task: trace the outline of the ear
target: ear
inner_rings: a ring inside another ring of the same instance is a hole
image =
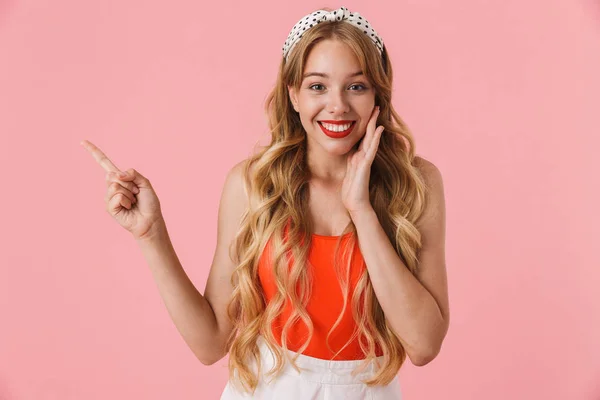
[[[294,108],[296,112],[299,112],[298,105],[297,94],[296,89],[288,85],[288,91],[290,99]]]

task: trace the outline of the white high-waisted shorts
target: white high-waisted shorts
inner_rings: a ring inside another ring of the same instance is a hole
[[[259,377],[259,383],[254,395],[238,392],[234,386],[228,381],[220,399],[225,400],[249,399],[274,400],[313,400],[320,399],[337,400],[402,400],[402,395],[398,375],[387,385],[370,387],[360,381],[369,377],[373,374],[375,367],[374,362],[354,377],[350,373],[363,362],[360,360],[325,360],[300,354],[295,362],[301,370],[300,375],[289,362],[285,364],[280,375],[267,377],[263,376]],[[275,358],[266,345],[263,339],[260,335],[257,342],[261,355],[261,370],[263,374],[267,372],[273,367]],[[288,350],[288,354],[292,357],[297,353]],[[254,362],[252,371],[256,372],[256,366]]]

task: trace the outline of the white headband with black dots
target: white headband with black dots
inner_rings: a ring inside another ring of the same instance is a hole
[[[349,11],[346,7],[342,7],[333,11],[319,10],[304,17],[293,27],[283,47],[283,57],[287,59],[287,57],[295,45],[305,32],[312,27],[322,22],[329,21],[339,21],[343,20],[348,22],[362,30],[373,42],[376,46],[380,54],[382,54],[383,48],[383,42],[382,38],[378,36],[376,32],[371,26],[369,22],[358,13]]]

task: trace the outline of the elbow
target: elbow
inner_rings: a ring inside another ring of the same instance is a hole
[[[217,353],[213,351],[213,352],[208,353],[205,351],[201,353],[199,352],[194,352],[196,357],[203,365],[208,366],[212,365],[221,360],[227,354],[221,352]]]
[[[196,357],[196,359],[200,361],[203,365],[208,366],[209,366],[215,363],[216,361],[214,357],[208,357],[207,354],[199,354],[198,352],[194,352],[194,354]]]
[[[196,357],[203,365],[208,366],[212,365],[216,363],[222,359],[227,355],[228,351],[225,347],[224,341],[219,339],[216,335],[215,337],[215,342],[210,343],[204,346],[195,346],[193,350]]]
[[[413,365],[416,366],[421,367],[426,365],[435,359],[439,353],[441,349],[441,344],[439,345],[432,345],[422,349],[409,355],[409,357]]]
[[[213,360],[205,359],[200,359],[202,358],[197,357],[198,359],[203,365],[208,366],[212,365],[217,361]]]
[[[436,354],[430,353],[426,354],[410,357],[412,364],[415,366],[421,367],[426,365],[432,361],[437,355],[438,354]]]
[[[437,357],[441,350],[442,344],[446,335],[448,331],[449,324],[447,319],[445,319],[445,322],[441,332],[436,336],[431,338],[421,345],[423,346],[416,347],[416,350],[412,352],[409,356],[413,365],[420,367],[426,365],[432,361]]]
[[[218,358],[217,357],[209,358],[202,358],[197,356],[197,358],[202,364],[206,366],[210,366],[222,359],[222,357]]]

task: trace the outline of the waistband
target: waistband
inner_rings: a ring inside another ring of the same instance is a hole
[[[296,364],[301,371],[300,374],[291,364],[291,362],[286,360],[281,373],[287,375],[298,377],[309,381],[330,384],[363,384],[363,381],[373,376],[377,366],[375,360],[382,364],[384,356],[380,356],[371,361],[369,365],[352,377],[353,370],[363,364],[365,360],[329,360],[321,359],[294,352],[290,350],[281,349],[283,353],[286,350],[291,360],[297,355]],[[264,337],[258,336],[257,343],[261,356],[261,369],[263,377],[274,366],[275,362],[275,357],[271,352],[266,343]]]

